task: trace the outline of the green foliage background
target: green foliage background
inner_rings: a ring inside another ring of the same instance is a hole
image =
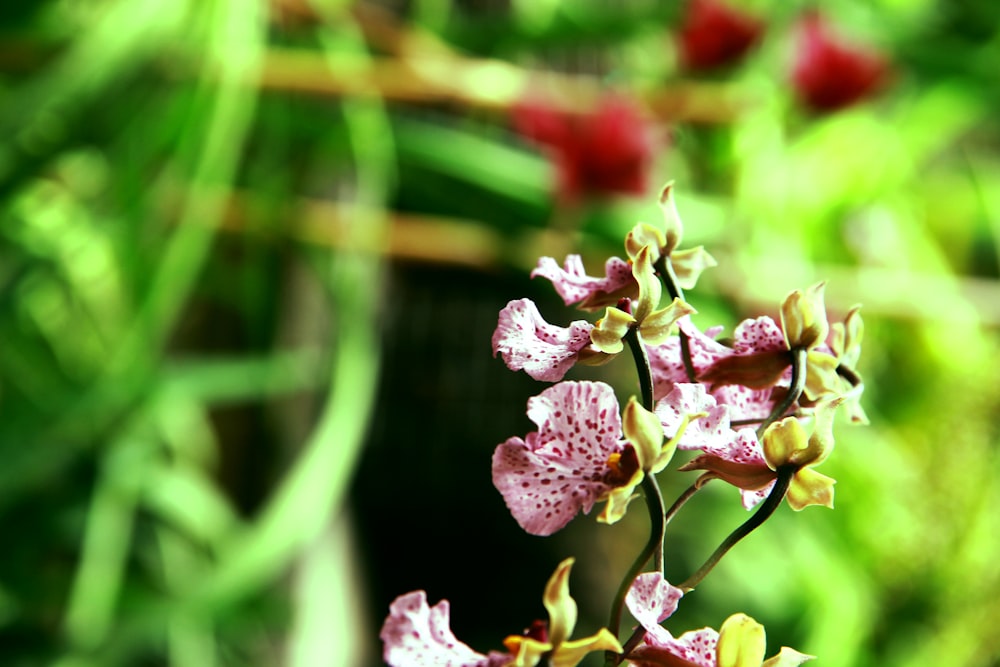
[[[452,601],[456,634],[483,652],[543,613],[539,597],[555,562],[576,553],[573,591],[581,601],[584,632],[600,625],[617,580],[642,539],[642,516],[610,529],[583,518],[547,542],[520,534],[489,482],[489,456],[496,443],[527,430],[523,403],[542,388],[488,357],[496,312],[510,299],[531,295],[553,323],[572,316],[526,275],[538,255],[582,250],[593,273],[637,219],[655,220],[654,197],[580,205],[570,216],[552,202],[550,166],[538,151],[510,134],[507,113],[528,71],[552,67],[643,96],[695,96],[704,108],[728,109],[726,118],[659,117],[672,139],[655,162],[653,181],[676,180],[687,245],[704,244],[721,262],[690,295],[703,327],[775,311],[784,293],[825,278],[831,312],[864,303],[867,428],[838,425],[838,450],[822,470],[837,479],[837,510],[784,511],[727,557],[669,624],[677,634],[743,610],[766,624],[772,649],[789,644],[832,666],[1000,665],[1000,458],[998,454],[1000,283],[1000,6],[975,0],[843,1],[828,10],[849,35],[882,48],[895,61],[895,80],[877,99],[830,116],[810,116],[795,105],[787,85],[791,26],[804,2],[748,4],[768,22],[768,34],[743,66],[681,85],[669,31],[681,9],[671,3],[527,0],[506,3],[415,0],[393,14],[344,2],[54,0],[4,6],[0,50],[0,615],[0,654],[5,665],[379,665],[378,627],[392,597],[417,587]],[[731,492],[713,488],[671,525],[668,576],[683,578],[744,515]],[[400,63],[429,78],[411,90],[405,66],[384,78],[386,64]],[[496,59],[462,79],[468,59]],[[668,501],[691,480],[664,481]]]

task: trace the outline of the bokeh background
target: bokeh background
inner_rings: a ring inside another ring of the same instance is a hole
[[[581,605],[580,633],[602,625],[617,581],[645,538],[642,512],[611,528],[582,517],[551,539],[522,534],[490,483],[489,458],[497,442],[529,431],[524,402],[544,387],[489,354],[496,314],[510,298],[532,297],[550,322],[579,318],[529,273],[539,256],[579,252],[596,275],[635,221],[657,222],[658,187],[674,179],[688,247],[703,243],[720,262],[689,295],[701,328],[771,313],[788,291],[825,279],[832,317],[861,302],[867,330],[861,362],[870,426],[837,425],[838,449],[822,470],[838,480],[836,510],[781,511],[725,559],[668,623],[675,634],[746,612],[766,624],[771,654],[785,644],[816,655],[824,667],[1000,666],[1000,381],[1000,31],[1000,6],[989,0],[868,0],[719,3],[630,0],[416,0],[377,3],[310,0],[51,0],[3,4],[0,17],[0,657],[2,665],[227,667],[381,665],[378,628],[393,597],[416,588],[451,601],[455,634],[484,653],[543,614],[541,591],[556,562],[576,554],[572,589]],[[733,490],[721,486],[701,493],[669,527],[666,574],[681,581],[745,515]],[[625,396],[635,388],[627,366],[574,370],[572,377],[610,378]],[[663,474],[668,502],[691,482],[690,474]]]

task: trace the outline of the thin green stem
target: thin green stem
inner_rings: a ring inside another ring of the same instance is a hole
[[[686,592],[692,590],[704,579],[732,547],[751,533],[768,519],[782,502],[789,487],[791,480],[797,469],[793,466],[783,466],[777,470],[777,477],[771,492],[755,513],[728,536],[699,569],[678,587]]]
[[[627,572],[616,593],[609,619],[608,628],[611,633],[617,636],[626,595],[637,576],[642,573],[644,567],[656,551],[661,547],[665,530],[665,522],[662,496],[655,478],[647,474],[642,481],[642,486],[651,522],[650,535],[648,541]],[[619,654],[609,651],[605,656],[606,664],[617,665],[619,661]]]
[[[804,348],[796,348],[792,351],[792,378],[788,391],[783,400],[779,403],[759,426],[756,432],[759,439],[769,425],[783,417],[788,410],[800,397],[804,389],[807,375],[807,357],[808,351]]]

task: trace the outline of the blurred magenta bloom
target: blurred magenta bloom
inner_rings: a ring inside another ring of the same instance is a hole
[[[738,63],[757,42],[764,30],[765,24],[753,15],[738,10],[717,0],[691,0],[679,26],[678,39],[682,66],[686,69],[695,71],[712,69]]]
[[[802,16],[797,27],[797,42],[792,74],[793,87],[800,102],[813,111],[829,112],[845,108],[874,94],[886,83],[890,71],[889,62],[884,55],[870,48],[850,44],[835,32],[820,13],[813,11]]]
[[[584,114],[565,112],[535,100],[526,101],[513,108],[513,125],[517,132],[547,149],[557,171],[557,191],[561,201],[574,201],[584,197],[599,197],[619,194],[640,195],[645,193],[656,141],[653,129],[634,102],[618,96],[604,98],[595,110]]]

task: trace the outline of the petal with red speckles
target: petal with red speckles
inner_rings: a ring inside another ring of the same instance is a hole
[[[574,364],[578,353],[590,344],[590,332],[594,326],[583,320],[573,322],[566,328],[550,324],[543,319],[531,299],[521,299],[509,302],[499,315],[498,325],[493,335],[492,342],[494,356],[501,354],[507,366],[512,370],[523,370],[535,380],[554,382],[559,381]]]
[[[381,629],[380,637],[384,643],[384,660],[393,667],[484,667],[491,664],[491,658],[478,653],[456,638],[449,627],[449,603],[444,599],[433,607],[428,607],[425,591],[415,591],[396,598],[390,605],[390,612]]]
[[[512,514],[524,530],[534,535],[549,535],[561,529],[579,512],[588,513],[595,502],[614,488],[606,479],[611,470],[607,459],[623,450],[621,423],[617,399],[610,385],[597,382],[566,382],[549,388],[528,402],[528,416],[539,428],[522,439],[514,436],[496,448],[493,458],[492,474],[494,484],[500,492]]]
[[[541,257],[530,277],[540,276],[549,280],[566,305],[579,304],[586,309],[598,309],[602,307],[617,304],[620,299],[625,297],[634,298],[638,295],[638,285],[633,275],[631,265],[623,259],[612,257],[605,262],[605,275],[601,277],[594,277],[587,275],[580,255],[567,255],[562,268],[552,257]]]

